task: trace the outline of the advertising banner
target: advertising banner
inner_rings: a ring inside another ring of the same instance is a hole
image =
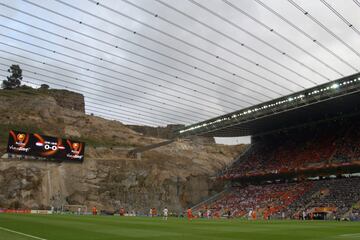
[[[7,152],[11,154],[15,154],[19,155],[39,157],[44,158],[51,160],[81,162],[84,160],[85,143],[68,139],[65,139],[47,136],[42,135],[34,133],[28,133],[17,131],[11,130],[9,134],[8,146],[7,147]]]

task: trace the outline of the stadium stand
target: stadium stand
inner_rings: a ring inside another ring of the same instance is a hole
[[[312,185],[309,183],[281,183],[279,184],[253,185],[241,186],[235,186],[225,195],[211,204],[201,207],[204,209],[209,209],[222,215],[229,211],[233,217],[239,217],[244,216],[251,211],[255,211],[259,213],[264,217],[279,214],[289,205],[293,202]]]
[[[342,178],[340,179],[329,179],[325,180],[315,181],[313,187],[305,194],[295,202],[289,206],[289,212],[293,218],[300,218],[301,213],[304,211],[307,213],[314,212],[318,212],[327,213],[337,219],[352,211],[353,209],[352,207],[360,200],[360,178]],[[354,209],[354,214],[357,210]]]
[[[200,205],[199,209],[209,209],[218,215],[226,215],[229,211],[233,217],[249,217],[250,211],[256,211],[257,219],[280,218],[311,219],[360,219],[360,177],[349,177],[351,173],[359,173],[360,157],[360,116],[354,116],[346,118],[326,120],[252,136],[252,145],[228,167],[219,174],[217,178],[231,182],[230,187],[219,197]]]
[[[224,194],[219,198],[211,202],[199,206],[199,210],[205,211],[209,209],[216,215],[225,215],[230,211],[232,217],[252,217],[247,214],[254,210],[257,214],[257,219],[277,219],[284,218],[301,219],[304,211],[307,219],[311,219],[315,216],[322,219],[326,218],[339,219],[345,216],[360,218],[360,209],[357,204],[360,202],[360,178],[354,177],[352,178],[326,179],[315,181],[305,181],[289,183],[273,183],[263,184],[265,183],[233,186]]]
[[[336,212],[335,217],[339,218],[346,213],[351,209],[352,205],[359,201],[360,197],[360,178],[346,178],[344,179],[335,179],[324,181],[320,181],[316,183],[319,185],[320,190],[317,194],[313,196],[309,205],[308,208],[311,209],[321,208],[333,208]]]
[[[359,163],[360,155],[360,124],[353,119],[325,123],[278,132],[271,134],[253,137],[253,143],[251,148],[229,168],[223,173],[223,177],[228,179],[262,175],[284,173],[302,170],[318,169]]]

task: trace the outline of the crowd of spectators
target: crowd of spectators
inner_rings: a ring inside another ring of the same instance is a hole
[[[305,180],[305,172],[317,173],[321,169],[323,173],[334,171],[340,166],[360,166],[360,121],[359,117],[345,119],[335,120],[274,132],[259,136],[253,136],[251,146],[229,167],[220,174],[220,178],[234,180],[241,179],[242,184],[246,182],[247,177],[257,177],[256,179],[274,178],[281,174],[283,180],[287,176],[295,176],[299,182],[250,185],[249,184],[232,188],[220,198],[204,207],[220,215],[227,212],[234,216],[246,216],[250,217],[250,213],[255,213],[263,218],[275,217],[280,218],[295,218],[310,219],[327,216],[337,219],[346,215],[349,218],[360,220],[360,178],[343,178],[327,179],[317,175],[320,180],[315,181]],[[287,175],[281,173],[292,173]]]
[[[226,194],[222,195],[222,197],[207,205],[201,206],[202,209],[209,209],[218,215],[222,215],[229,212],[231,213],[231,217],[239,217],[244,216],[250,212],[256,212],[266,218],[276,214],[280,214],[285,211],[286,207],[293,202],[311,186],[311,182],[305,183],[284,183],[260,185],[251,185],[234,187]]]
[[[287,219],[291,218],[300,219],[312,219],[318,217],[325,217],[333,219],[340,219],[346,215],[347,218],[360,219],[360,178],[354,177],[352,178],[328,179],[313,181],[307,181],[288,183],[276,183],[252,185],[235,186],[229,189],[227,193],[210,203],[200,206],[199,209],[203,211],[210,210],[214,215],[219,216],[229,215],[231,217],[244,217],[253,219],[254,215],[250,214],[255,212],[255,219]]]
[[[336,208],[335,217],[339,218],[350,210],[354,204],[360,200],[360,178],[345,178],[341,179],[335,179],[319,181],[317,182],[317,186],[320,190],[317,194],[313,195],[311,201],[306,208],[310,209],[319,207],[328,208]]]
[[[343,165],[347,164],[360,163],[360,121],[348,120],[346,121],[337,121],[324,123],[316,125],[298,128],[261,136],[253,137],[253,143],[246,153],[244,154],[231,166],[222,173],[223,178],[236,178],[250,176],[254,176],[292,172],[300,170],[315,169],[330,167],[341,164]]]
[[[334,163],[346,163],[360,161],[360,126],[359,122],[354,124],[349,124],[346,128],[347,130],[344,135],[343,135],[338,138],[337,139],[335,143],[336,149],[332,159],[333,164]]]

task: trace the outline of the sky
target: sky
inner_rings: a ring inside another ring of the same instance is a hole
[[[52,88],[62,88],[82,93],[85,97],[86,113],[120,121],[126,124],[161,126],[169,124],[191,124],[231,112],[349,75],[360,72],[360,2],[356,0],[208,0],[111,0],[74,0],[0,0],[0,76],[5,79],[6,71],[11,64],[19,64],[23,71],[25,84],[36,87],[46,82]]]

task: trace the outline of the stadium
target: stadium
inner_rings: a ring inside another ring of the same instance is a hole
[[[69,1],[0,0],[0,72],[2,83],[0,91],[0,240],[153,239],[360,239],[360,32],[360,1],[242,0],[195,0],[173,1],[169,0]]]

